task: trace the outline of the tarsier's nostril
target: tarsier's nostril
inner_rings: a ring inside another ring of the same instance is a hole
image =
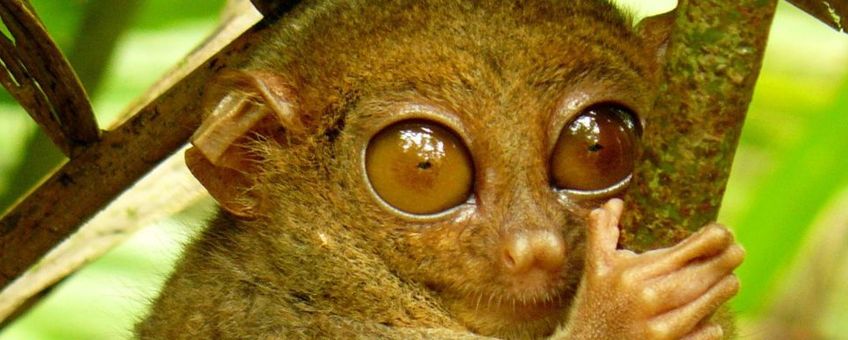
[[[509,270],[516,273],[520,273],[533,269],[538,269],[548,271],[557,271],[563,264],[565,253],[565,247],[561,236],[553,232],[544,230],[531,230],[529,231],[515,231],[505,236],[503,247],[503,258],[504,266]]]
[[[532,262],[532,252],[529,248],[529,242],[526,234],[521,232],[517,233],[512,233],[506,238],[504,246],[504,257],[505,265],[510,269],[514,271],[524,271]]]

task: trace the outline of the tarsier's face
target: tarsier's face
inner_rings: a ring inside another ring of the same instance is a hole
[[[480,121],[447,110],[412,102],[385,117],[369,119],[359,140],[363,179],[361,184],[371,193],[371,203],[394,220],[380,227],[393,229],[401,238],[388,244],[389,249],[402,249],[408,256],[399,258],[394,268],[440,293],[456,313],[478,330],[487,333],[491,327],[550,329],[560,322],[582,272],[582,259],[586,209],[621,193],[631,181],[639,141],[640,125],[634,112],[610,98],[597,99],[587,96],[584,103],[565,102],[553,103],[556,109],[543,113],[531,112],[542,108],[510,108],[521,113],[513,115],[506,112],[493,113],[501,116]],[[484,123],[502,121],[510,115],[507,125]]]
[[[607,199],[621,195],[630,182],[639,151],[641,129],[652,98],[653,60],[626,22],[613,13],[577,3],[490,9],[481,6],[463,14],[435,11],[439,17],[418,18],[415,8],[374,13],[375,27],[346,27],[343,18],[322,23],[318,18],[313,31],[300,32],[305,42],[321,34],[328,44],[301,51],[282,67],[295,71],[300,108],[325,123],[326,154],[332,154],[326,180],[330,185],[329,203],[315,202],[316,206],[353,204],[358,211],[337,213],[336,221],[361,231],[398,277],[427,286],[459,321],[481,334],[545,334],[561,323],[581,277],[587,212]],[[352,39],[348,37],[370,29],[382,32]],[[432,22],[432,26],[410,25],[406,22]]]

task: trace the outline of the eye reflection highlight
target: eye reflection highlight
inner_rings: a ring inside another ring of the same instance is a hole
[[[404,153],[415,153],[422,161],[415,166],[419,169],[426,170],[433,168],[433,160],[440,160],[446,158],[445,143],[435,137],[435,133],[432,128],[423,126],[416,130],[404,130],[400,132],[401,146]]]
[[[600,146],[601,127],[599,125],[595,117],[588,115],[582,115],[576,119],[567,127],[568,131],[571,135],[579,135],[584,136],[586,143],[596,147]]]

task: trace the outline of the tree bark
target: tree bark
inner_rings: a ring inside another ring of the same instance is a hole
[[[94,260],[128,238],[140,228],[181,211],[208,196],[203,188],[191,175],[185,166],[182,154],[179,150],[113,201],[71,236],[53,248],[40,260],[35,268],[27,271],[0,291],[0,328],[11,323],[31,306],[49,293],[52,288],[85,264]],[[247,0],[230,0],[230,5],[226,8],[220,25],[203,43],[147,91],[135,108],[130,108],[129,112],[135,112],[173,86],[178,81],[235,39],[261,18]],[[166,192],[172,194],[161,195]]]
[[[121,10],[116,12],[112,6],[115,0],[93,0],[86,3],[84,7],[85,13],[76,36],[68,54],[68,60],[75,71],[83,87],[92,98],[96,97],[100,82],[110,60],[119,39],[130,24],[140,4],[140,0],[121,0]],[[16,179],[4,192],[0,192],[0,211],[4,211],[29,190],[60,165],[65,159],[65,155],[60,152],[45,131],[39,128],[27,141],[23,158],[10,172],[9,177]]]
[[[98,140],[99,130],[87,95],[72,68],[52,39],[28,2],[24,0],[1,0],[0,5],[0,16],[15,40],[11,40],[4,34],[0,36],[0,82],[21,104],[66,156],[74,156],[85,146]]]
[[[155,99],[141,108],[125,122],[113,130],[104,132],[100,140],[83,149],[80,154],[68,161],[38,188],[4,215],[0,223],[0,281],[0,287],[4,287],[33,264],[55,245],[75,231],[78,227],[166,157],[185,144],[203,118],[201,103],[207,87],[223,68],[236,67],[251,53],[251,49],[268,31],[257,28],[247,32]]]
[[[623,234],[622,240],[629,249],[642,250],[668,246],[679,241],[716,218],[745,116],[761,66],[761,62],[776,4],[776,0],[743,0],[739,1],[707,0],[691,1],[681,0],[677,9],[678,15],[666,55],[665,84],[655,105],[654,116],[644,129],[643,158],[634,176],[634,184],[625,199],[630,209],[622,221]]]

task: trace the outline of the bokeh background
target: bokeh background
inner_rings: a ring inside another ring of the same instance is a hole
[[[837,33],[791,6],[781,2],[775,20],[762,71],[741,140],[719,220],[732,227],[749,254],[745,264],[738,271],[744,287],[731,304],[739,316],[741,338],[764,338],[776,320],[777,324],[800,323],[799,338],[848,339],[848,201],[848,35]],[[155,295],[183,244],[213,208],[207,201],[179,215],[139,231],[132,238],[58,285],[50,295],[13,323],[0,330],[0,339],[129,339],[131,326],[144,312],[147,301]],[[90,91],[101,126],[107,126],[123,109],[211,33],[221,17],[224,0],[144,0],[135,2],[126,33],[121,35],[112,53],[99,86]],[[35,135],[36,125],[3,90],[0,94],[0,210],[4,210],[62,157]],[[96,10],[112,14],[129,9],[122,0],[32,0],[33,5],[64,52],[83,57],[86,51],[75,45],[80,34],[91,34],[80,27],[84,17]],[[640,17],[674,7],[675,1],[619,0]]]

